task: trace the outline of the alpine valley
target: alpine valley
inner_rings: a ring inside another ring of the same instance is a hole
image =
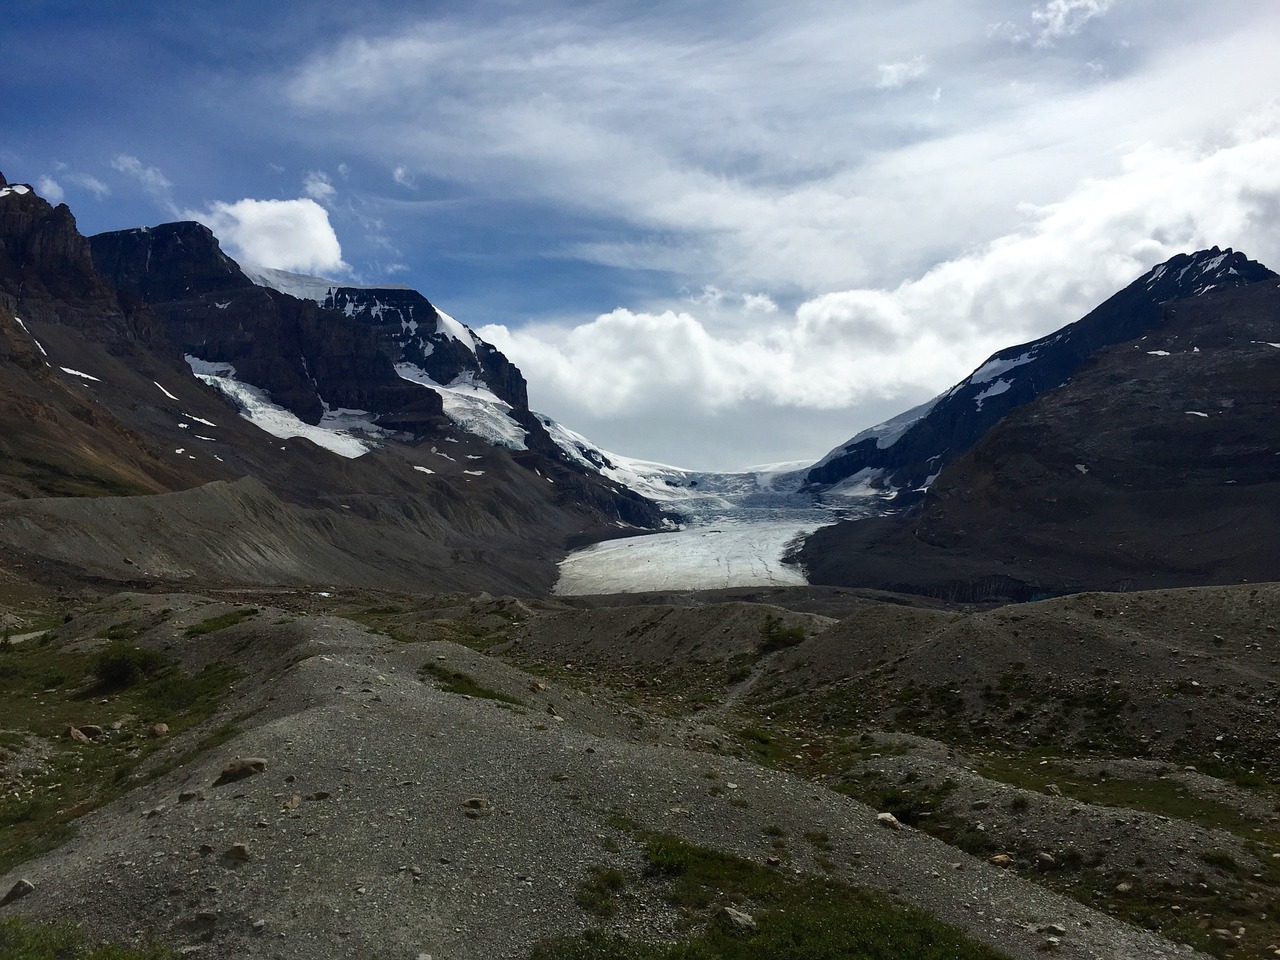
[[[1232,249],[1180,253],[1047,337],[999,351],[953,388],[809,462],[714,474],[622,457],[530,408],[525,377],[502,353],[412,288],[357,286],[235,262],[207,227],[188,221],[82,237],[71,211],[0,177],[0,956],[375,958],[1148,958],[1280,956],[1280,276]]]

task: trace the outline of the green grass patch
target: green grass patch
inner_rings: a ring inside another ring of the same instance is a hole
[[[427,663],[419,670],[424,680],[430,678],[445,692],[492,700],[515,706],[527,707],[524,701],[484,686],[469,675],[463,672],[451,670],[437,663]]]
[[[767,615],[761,627],[761,641],[760,652],[766,654],[796,646],[804,642],[805,636],[803,628],[798,625],[786,626],[776,617],[772,615]]]
[[[7,960],[173,960],[177,955],[157,943],[141,948],[130,948],[93,942],[80,928],[64,924],[54,925],[35,923],[16,918],[0,921],[0,955]]]
[[[894,903],[885,896],[827,879],[795,877],[741,858],[698,847],[671,835],[650,836],[645,851],[648,880],[665,886],[668,901],[684,910],[690,934],[676,943],[636,943],[598,931],[543,942],[532,949],[531,960],[815,960],[996,960],[1004,956],[923,912]],[[742,933],[716,920],[712,905],[732,904],[754,917],[756,930]]]
[[[0,741],[9,754],[5,764],[22,770],[22,786],[0,796],[0,873],[58,845],[74,833],[75,818],[123,794],[137,782],[132,775],[151,753],[167,741],[147,736],[153,723],[166,722],[173,736],[213,716],[239,673],[217,663],[192,676],[160,655],[115,641],[99,654],[71,651],[53,644],[23,643],[0,652],[0,703],[4,703]],[[81,743],[68,737],[69,726],[99,725],[105,733],[91,743]]]
[[[627,883],[624,873],[614,868],[599,866],[590,867],[588,878],[580,884],[575,896],[575,902],[585,911],[601,918],[613,917],[618,911],[617,897],[626,889]]]
[[[195,637],[205,635],[237,625],[257,615],[259,611],[255,608],[242,608],[217,616],[205,620],[187,628],[184,632],[187,637]]]

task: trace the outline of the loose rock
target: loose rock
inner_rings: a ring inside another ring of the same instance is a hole
[[[238,781],[267,770],[268,761],[263,758],[252,757],[250,758],[237,758],[225,766],[214,785],[218,785]]]
[[[892,813],[886,812],[882,812],[877,814],[876,820],[879,825],[884,828],[896,830],[901,828],[901,823]]]
[[[25,879],[19,879],[0,902],[0,906],[3,906],[23,898],[34,892],[35,888],[34,884]]]

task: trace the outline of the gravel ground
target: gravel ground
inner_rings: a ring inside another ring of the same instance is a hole
[[[637,868],[636,844],[620,819],[762,862],[773,851],[762,828],[781,823],[790,835],[826,831],[837,875],[916,904],[1016,958],[1041,957],[1050,924],[1064,928],[1056,955],[1075,958],[1167,958],[1197,955],[967,856],[913,829],[882,829],[870,808],[810,782],[733,759],[665,746],[664,720],[533,677],[461,646],[445,643],[401,644],[335,618],[310,618],[276,624],[265,609],[253,628],[258,658],[226,709],[244,731],[237,739],[81,819],[78,838],[0,879],[3,891],[24,876],[36,891],[0,913],[85,922],[99,936],[129,939],[150,932],[194,955],[287,958],[483,958],[523,956],[541,938],[599,924],[573,901],[577,886],[593,864]],[[658,897],[639,893],[613,925],[633,937],[654,938],[673,930],[674,918]],[[444,692],[417,674],[427,662],[467,673],[481,683],[526,702],[524,707]],[[236,755],[266,758],[267,770],[239,782],[213,785],[225,763]],[[810,851],[797,841],[782,869],[822,874]],[[226,856],[236,843],[247,845],[246,862]]]

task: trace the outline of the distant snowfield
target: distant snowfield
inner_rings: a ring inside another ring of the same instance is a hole
[[[799,567],[782,563],[782,556],[797,538],[819,528],[823,523],[720,521],[669,533],[663,533],[603,542],[573,553],[560,564],[560,577],[553,592],[565,596],[671,590],[700,590],[742,586],[803,585],[807,582]]]

